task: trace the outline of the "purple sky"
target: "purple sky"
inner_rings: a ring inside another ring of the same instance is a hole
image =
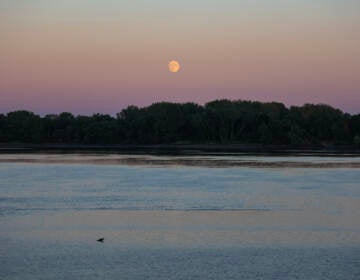
[[[105,113],[114,114],[128,105],[145,106],[157,101],[192,102],[202,103],[219,98],[277,101],[290,105],[301,105],[305,103],[326,103],[352,113],[360,113],[360,1],[324,0],[312,1],[308,0],[228,1],[198,0],[169,1],[161,0],[130,1],[98,0],[64,0],[60,1],[40,0],[0,1],[0,112],[5,113],[12,110],[25,109],[42,114],[68,111],[78,114]],[[182,67],[179,73],[169,73],[167,63],[173,59],[178,60]]]

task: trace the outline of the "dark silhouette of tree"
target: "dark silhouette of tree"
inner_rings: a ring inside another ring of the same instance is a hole
[[[309,104],[287,108],[284,104],[275,102],[267,103],[237,100],[233,101],[224,99],[211,101],[203,106],[193,103],[180,103],[159,102],[143,108],[132,106],[125,108],[114,117],[109,115],[97,114],[90,116],[75,116],[71,113],[65,112],[58,115],[54,114],[41,117],[29,111],[16,111],[5,114],[0,114],[0,143],[55,143],[78,144],[153,144],[176,143],[223,143],[299,144],[304,145],[317,144],[328,145],[345,144],[360,145],[360,115],[350,115],[324,104],[315,105]]]
[[[304,141],[308,143],[327,143],[325,142],[338,143],[347,142],[351,139],[348,124],[348,116],[342,112],[327,105],[320,105],[306,104],[301,107],[290,107],[290,113],[292,121],[292,125],[297,126],[303,130]]]
[[[36,143],[41,142],[42,138],[42,123],[41,118],[33,113],[28,111],[23,110],[21,111],[16,111],[8,113],[2,122],[2,128],[0,129],[3,133],[2,136],[4,140],[1,141],[5,142],[31,142]]]
[[[360,114],[352,116],[349,116],[348,128],[349,126],[350,133],[353,138],[353,143],[359,147],[360,147]]]

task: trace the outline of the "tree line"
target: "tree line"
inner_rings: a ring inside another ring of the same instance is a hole
[[[287,144],[303,145],[312,144],[343,144],[360,145],[360,114],[351,115],[340,110],[324,104],[308,104],[287,108],[284,104],[275,102],[267,103],[252,101],[246,101],[214,100],[202,106],[194,103],[176,103],[160,102],[141,108],[134,106],[129,106],[114,116],[103,114],[95,114],[91,116],[75,115],[67,112],[42,116],[23,110],[0,115],[0,143],[53,143],[76,144],[157,144],[180,143],[196,143],[200,144],[217,143],[225,144],[234,143]]]

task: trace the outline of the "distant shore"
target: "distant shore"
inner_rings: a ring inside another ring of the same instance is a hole
[[[360,155],[360,148],[353,145],[274,145],[252,144],[170,144],[148,145],[93,145],[71,144],[0,144],[0,153],[17,152],[67,152],[71,153],[76,152],[109,152],[120,153],[171,154],[195,154],[238,153],[271,154],[344,154],[349,154]]]

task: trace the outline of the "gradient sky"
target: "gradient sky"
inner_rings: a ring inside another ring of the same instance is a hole
[[[144,106],[156,101],[193,102],[203,103],[213,99],[224,98],[283,102],[288,105],[300,105],[307,102],[316,103],[326,103],[352,113],[360,113],[360,0],[352,0],[150,0],[0,0],[0,112],[5,113],[12,110],[25,109],[42,114],[68,111],[78,114],[90,114],[96,112],[113,114],[130,104]],[[173,59],[180,61],[182,68],[179,73],[168,73],[167,63]]]

